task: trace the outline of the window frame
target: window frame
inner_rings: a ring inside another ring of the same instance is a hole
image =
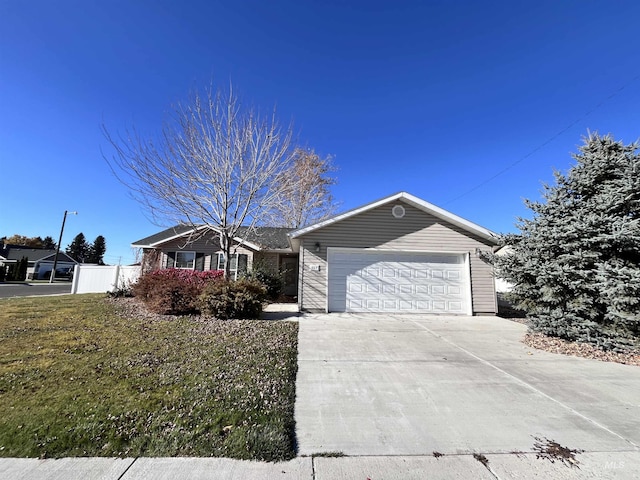
[[[196,263],[196,259],[197,255],[195,251],[187,251],[181,250],[175,252],[174,264],[174,268],[179,269],[191,270],[195,270]],[[193,255],[191,260],[186,262],[187,264],[191,263],[191,266],[178,266],[178,258],[179,254],[189,254]]]
[[[238,267],[239,263],[240,255],[244,255],[247,259],[247,267],[249,258],[248,254],[244,253],[236,253],[230,253],[230,260],[231,264],[230,269],[230,273],[233,279],[237,280],[239,270]],[[224,270],[224,262],[221,266],[221,259],[224,258],[224,252],[216,252],[216,264],[217,270]]]

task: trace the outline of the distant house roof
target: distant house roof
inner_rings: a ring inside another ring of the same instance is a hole
[[[291,228],[271,227],[256,227],[248,231],[250,227],[240,227],[235,238],[236,242],[241,242],[245,245],[256,250],[274,250],[289,249],[288,233],[295,230]],[[181,224],[166,229],[162,231],[144,238],[132,243],[132,247],[145,248],[155,248],[160,246],[168,241],[187,236],[191,234],[196,234],[201,230],[209,228],[213,233],[215,230],[205,226],[200,226],[196,227],[189,225]]]
[[[57,256],[57,263],[63,262],[64,263],[74,263],[76,264],[79,263],[67,254],[63,252],[59,252]],[[38,260],[41,261],[45,261],[52,262],[54,261],[55,253],[45,257],[44,257]]]
[[[25,257],[26,257],[29,263],[33,263],[44,260],[52,261],[56,253],[56,249],[40,249],[24,246],[5,245],[5,246],[1,254],[7,261],[12,262],[18,261]],[[62,251],[58,255],[58,262],[68,262],[77,263],[75,260]]]

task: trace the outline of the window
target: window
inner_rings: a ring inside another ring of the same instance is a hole
[[[230,268],[231,278],[237,279],[238,272],[242,273],[247,271],[248,259],[248,255],[244,254],[231,254],[230,259]],[[217,270],[224,270],[225,266],[225,259],[223,253],[217,253]]]
[[[175,261],[175,268],[184,269],[195,269],[195,261],[196,253],[194,252],[180,251],[176,252]]]

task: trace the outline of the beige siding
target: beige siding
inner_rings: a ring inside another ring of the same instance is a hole
[[[214,239],[204,237],[192,242],[185,243],[185,239],[176,239],[162,245],[161,249],[162,253],[162,267],[166,269],[167,263],[167,254],[172,252],[181,251],[193,251],[204,254],[204,270],[215,269],[217,260],[216,255],[221,249],[218,241]],[[232,248],[232,253],[244,254],[248,254],[248,268],[252,267],[254,252],[240,245],[237,249]]]
[[[313,311],[326,309],[327,247],[373,248],[428,252],[441,252],[470,253],[473,313],[477,314],[484,313],[493,313],[497,311],[492,267],[480,260],[476,255],[476,247],[488,251],[492,245],[487,241],[410,205],[400,202],[391,203],[335,223],[302,236],[300,254],[301,269],[299,281],[300,303],[303,309]],[[391,212],[392,207],[399,203],[403,203],[406,213],[403,218],[394,218]],[[310,269],[314,265],[320,265],[320,271]],[[316,253],[316,243],[320,243],[320,251]]]

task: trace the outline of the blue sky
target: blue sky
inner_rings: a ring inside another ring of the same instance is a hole
[[[134,261],[129,243],[159,230],[112,175],[100,152],[109,148],[99,129],[102,123],[113,133],[133,126],[149,134],[156,132],[174,103],[185,100],[193,89],[232,82],[245,100],[266,111],[276,105],[281,122],[293,121],[301,144],[333,157],[338,170],[334,194],[346,210],[404,190],[497,232],[514,231],[515,217],[528,216],[522,198],[539,199],[542,182],[553,182],[552,170],[566,171],[586,130],[610,133],[629,144],[640,137],[640,3],[636,1],[271,1],[122,0],[86,1],[0,1],[0,164],[3,173],[0,235],[58,236],[64,210],[77,210],[79,215],[67,218],[63,248],[81,231],[91,242],[98,234],[107,237],[107,263]]]

